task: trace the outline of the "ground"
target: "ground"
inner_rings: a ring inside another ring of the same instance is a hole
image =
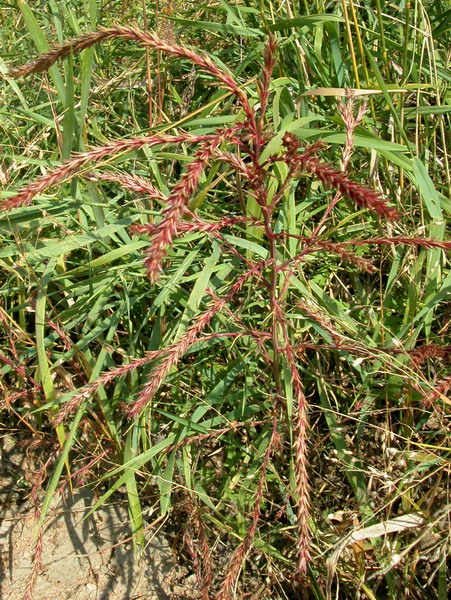
[[[85,489],[71,493],[68,489],[55,496],[46,521],[43,542],[42,566],[39,570],[32,600],[171,600],[175,598],[193,598],[194,580],[176,562],[168,542],[160,532],[146,535],[146,548],[140,561],[136,558],[133,547],[126,503],[119,500],[101,508],[88,518],[84,518],[95,501],[93,492]],[[0,474],[0,495],[2,499],[0,511],[0,597],[5,600],[22,600],[27,589],[36,551],[35,535],[36,519],[34,507],[25,489],[21,489],[21,479],[26,459],[8,435],[1,439],[2,455]]]

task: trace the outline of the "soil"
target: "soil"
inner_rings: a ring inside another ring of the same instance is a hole
[[[93,492],[85,489],[74,493],[64,492],[56,496],[50,507],[46,520],[43,540],[42,563],[34,588],[33,600],[164,600],[195,598],[193,576],[189,577],[177,564],[167,541],[161,533],[150,532],[146,537],[146,547],[139,561],[136,557],[133,547],[126,501],[105,505],[89,517],[85,518],[95,500]],[[36,551],[35,533],[36,527],[35,511],[21,484],[26,466],[24,457],[16,450],[9,436],[1,439],[2,458],[0,472],[0,598],[7,600],[22,600],[27,589]]]

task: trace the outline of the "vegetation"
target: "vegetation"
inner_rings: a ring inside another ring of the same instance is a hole
[[[39,511],[38,550],[44,542],[43,527],[51,498],[64,484],[96,486],[100,495],[94,510],[125,489],[137,553],[145,544],[148,527],[143,515],[157,506],[182,560],[191,562],[202,598],[356,598],[446,598],[449,539],[449,441],[447,427],[450,352],[446,220],[450,211],[447,143],[449,32],[445,3],[412,1],[400,7],[382,2],[303,3],[235,2],[138,4],[89,0],[35,4],[13,0],[4,4],[1,107],[2,149],[0,353],[4,426],[29,441],[41,462],[32,495],[45,488]],[[29,599],[40,567],[38,551],[26,594]]]

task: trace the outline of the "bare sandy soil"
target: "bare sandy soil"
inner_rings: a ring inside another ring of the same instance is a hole
[[[140,560],[135,559],[127,508],[124,502],[112,504],[101,508],[88,518],[85,518],[94,502],[94,494],[87,489],[70,494],[65,492],[52,503],[45,525],[43,541],[42,565],[39,570],[33,595],[33,600],[171,600],[177,598],[195,598],[192,577],[187,577],[176,563],[169,546],[162,534],[149,533],[146,538],[146,549]],[[25,495],[20,493],[20,482],[25,465],[11,442],[2,438],[2,460],[0,470],[0,598],[7,600],[22,600],[28,584],[35,554],[35,529],[36,521],[31,503],[23,500]]]

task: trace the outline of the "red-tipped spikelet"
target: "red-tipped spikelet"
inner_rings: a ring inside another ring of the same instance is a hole
[[[279,443],[279,437],[277,431],[277,420],[274,418],[273,423],[272,434],[266,450],[260,473],[259,481],[256,492],[251,524],[243,541],[236,549],[231,558],[228,573],[222,584],[216,600],[230,600],[233,596],[233,591],[237,583],[240,572],[242,568],[243,561],[252,545],[256,533],[261,511],[261,505],[266,477],[266,472],[269,461],[275,446]]]
[[[151,362],[151,371],[135,401],[126,407],[127,417],[136,418],[145,410],[171,371],[195,343],[209,338],[205,331],[219,312],[225,312],[236,331],[221,333],[215,330],[210,336],[249,337],[269,368],[272,378],[275,409],[271,408],[270,419],[283,403],[285,371],[291,373],[294,402],[293,420],[294,432],[292,448],[295,478],[293,494],[297,516],[297,572],[305,575],[311,555],[310,509],[308,467],[308,405],[288,328],[290,324],[287,299],[294,274],[305,257],[315,252],[328,251],[370,273],[374,268],[370,261],[357,255],[349,246],[388,244],[416,245],[425,248],[450,249],[451,243],[419,238],[385,237],[337,242],[321,239],[325,224],[343,193],[359,206],[374,211],[381,219],[396,220],[400,214],[379,193],[350,179],[345,172],[350,162],[354,143],[354,132],[366,113],[364,104],[355,114],[354,95],[349,91],[347,103],[338,104],[346,129],[346,137],[342,155],[342,171],[318,159],[318,153],[324,147],[320,141],[302,150],[300,140],[290,133],[283,135],[284,150],[262,161],[262,149],[275,136],[265,126],[271,78],[275,66],[276,44],[272,36],[267,43],[261,77],[257,82],[259,105],[251,105],[247,93],[227,70],[221,68],[209,57],[136,28],[116,25],[69,41],[9,74],[14,78],[46,70],[58,60],[106,40],[116,38],[135,41],[143,46],[193,63],[236,97],[241,112],[239,124],[204,135],[181,133],[176,135],[158,134],[121,140],[76,155],[0,203],[0,209],[8,210],[29,204],[36,195],[74,176],[112,182],[133,193],[144,194],[164,205],[160,220],[155,223],[133,225],[130,231],[151,236],[145,260],[147,274],[153,283],[158,279],[166,256],[179,232],[203,232],[220,242],[221,251],[231,253],[240,273],[222,298],[207,290],[211,298],[206,310],[199,315],[177,342],[102,374],[97,380],[80,389],[61,409],[54,421],[58,424],[103,386]],[[146,179],[125,173],[99,171],[105,159],[145,147],[183,143],[199,145],[185,171],[167,196]],[[286,225],[275,207],[285,198],[292,183],[304,171],[337,192],[308,238],[280,230]],[[215,161],[236,179],[237,202],[231,214],[206,221],[189,210],[189,202],[199,187],[204,171]],[[233,596],[243,563],[254,542],[259,521],[268,464],[278,440],[277,426],[282,422],[274,418],[272,434],[264,456],[247,534],[232,556],[229,572],[221,585],[217,600],[228,600]],[[190,533],[186,536],[203,600],[208,600],[212,584],[211,554],[199,510],[194,507],[192,520],[196,525],[199,548]],[[316,309],[305,303],[299,303],[299,309],[330,335],[333,343],[320,345],[304,342],[297,348],[344,350],[372,359],[376,349],[350,342]],[[268,311],[261,332],[256,324],[227,306],[251,279],[258,280],[258,287],[267,302]],[[261,235],[269,258],[260,262],[220,229],[251,224]],[[412,363],[418,367],[428,358],[444,358],[446,349],[433,345],[410,352]],[[168,447],[166,451],[213,438],[234,428],[233,423],[228,427],[186,438]],[[259,218],[235,215],[247,199],[255,200]],[[426,399],[431,402],[445,394],[451,386],[451,378],[444,378]],[[291,235],[303,244],[298,254],[279,249]],[[26,368],[0,357],[20,377],[26,377]],[[71,348],[70,339],[51,321],[50,326],[59,334],[67,349]],[[282,180],[271,166],[284,161]]]
[[[451,241],[442,241],[429,238],[418,238],[397,236],[399,237],[375,238],[370,238],[359,240],[350,240],[342,243],[342,245],[353,245],[357,246],[364,245],[376,245],[397,244],[423,247],[427,249],[438,248],[445,250],[451,250]]]
[[[366,100],[361,104],[356,114],[354,114],[355,94],[354,90],[348,89],[346,92],[346,102],[339,101],[338,105],[338,109],[345,125],[346,134],[345,143],[342,153],[342,171],[346,172],[352,155],[354,144],[354,132],[356,128],[362,121],[365,115],[367,106]]]
[[[188,167],[186,172],[175,186],[172,192],[167,199],[167,206],[163,212],[163,219],[155,227],[150,247],[147,251],[145,262],[147,273],[152,282],[157,281],[162,269],[162,262],[167,252],[167,248],[171,246],[180,221],[189,200],[197,187],[202,174],[209,161],[223,141],[234,136],[241,125],[233,128],[218,131],[214,137],[203,144],[196,154],[194,160]]]
[[[323,241],[317,241],[313,247],[308,250],[309,253],[316,252],[322,250],[326,250],[332,253],[339,255],[343,260],[355,265],[361,270],[371,273],[375,271],[375,267],[370,260],[363,258],[348,250],[346,244],[335,243]]]
[[[424,345],[414,349],[409,352],[409,356],[413,364],[417,367],[421,366],[426,360],[431,359],[440,359],[444,361],[451,361],[451,346],[440,346],[436,344],[430,344],[428,345]]]
[[[198,541],[196,545],[190,532],[186,531],[184,538],[189,550],[192,559],[198,585],[201,595],[201,600],[210,600],[210,591],[213,580],[213,569],[211,553],[200,509],[197,506],[194,501],[189,498],[187,504],[187,508],[190,513],[189,523],[193,525],[197,532]]]
[[[93,396],[99,388],[108,384],[118,378],[124,376],[162,356],[165,353],[166,349],[148,352],[144,357],[134,360],[128,364],[122,365],[111,370],[103,373],[98,379],[93,382],[88,384],[79,390],[69,401],[65,403],[56,416],[55,420],[55,424],[59,424],[71,414],[76,411],[83,401]]]
[[[438,382],[433,390],[425,395],[423,401],[426,406],[431,406],[438,400],[443,397],[448,402],[448,394],[451,389],[451,376],[447,376],[442,379]]]
[[[208,56],[199,54],[181,45],[169,43],[154,33],[148,33],[136,28],[116,25],[109,28],[102,28],[98,30],[70,40],[46,53],[34,60],[20,67],[10,70],[9,76],[15,78],[47,70],[60,59],[81,51],[105,40],[119,38],[135,41],[142,45],[175,57],[187,59],[211,75],[219,81],[231,92],[236,96],[241,104],[253,133],[257,134],[257,126],[254,112],[249,105],[248,98],[231,75],[217,66]]]
[[[127,173],[99,172],[94,173],[88,173],[85,178],[92,180],[118,183],[123,188],[134,193],[147,195],[149,198],[156,199],[162,202],[166,202],[168,197],[150,183],[151,182],[144,178],[136,175],[131,175]]]
[[[337,170],[331,165],[326,163],[322,163],[316,158],[301,159],[299,160],[300,168],[314,175],[323,183],[327,186],[336,189],[354,201],[358,206],[375,211],[379,217],[387,218],[389,220],[398,220],[400,216],[397,210],[393,207],[378,193],[365,186],[354,181],[348,178],[344,173]]]
[[[300,143],[294,134],[286,132],[283,137],[283,143],[287,149],[286,156],[287,163],[297,165],[299,171],[303,170],[315,176],[324,184],[328,187],[333,188],[352,199],[359,206],[373,210],[377,213],[379,217],[384,217],[390,220],[398,220],[399,214],[395,208],[390,206],[386,200],[378,193],[363,185],[352,180],[343,172],[338,170],[328,163],[323,163],[315,156],[308,149],[302,153],[298,153]]]
[[[196,143],[217,139],[215,135],[194,136],[190,134],[171,135],[155,134],[157,135],[119,140],[86,152],[81,153],[70,159],[58,167],[25,186],[24,188],[14,195],[0,202],[0,210],[11,210],[18,207],[27,206],[36,195],[75,175],[89,163],[97,163],[106,158],[125,152],[139,149],[145,146],[150,147],[163,144],[177,144],[185,142]]]
[[[260,100],[260,109],[259,130],[262,131],[266,110],[269,93],[269,88],[271,79],[276,62],[276,50],[277,46],[275,36],[270,35],[265,49],[264,64],[261,78],[258,82],[258,88]]]
[[[224,307],[241,289],[246,281],[250,278],[258,275],[267,264],[267,260],[256,265],[244,274],[243,274],[223,297],[212,302],[209,308],[197,318],[195,322],[188,329],[180,341],[168,347],[165,352],[163,360],[156,366],[152,372],[149,382],[145,385],[136,401],[129,407],[128,412],[130,417],[137,417],[152,399],[157,391],[172,368],[196,341],[199,335],[209,324],[215,315],[221,311]]]
[[[296,303],[300,310],[304,313],[311,319],[318,323],[324,330],[328,332],[332,339],[335,343],[338,348],[341,345],[343,336],[339,332],[336,328],[331,325],[323,316],[320,312],[309,306],[305,303],[301,302]]]
[[[311,532],[308,522],[310,511],[310,496],[308,470],[307,468],[308,460],[307,434],[308,424],[308,404],[304,394],[293,350],[287,335],[285,335],[285,345],[284,350],[291,373],[296,405],[294,419],[295,426],[294,431],[294,470],[295,474],[298,530],[297,542],[298,558],[297,571],[302,575],[306,573],[308,564],[311,558],[310,549]]]

